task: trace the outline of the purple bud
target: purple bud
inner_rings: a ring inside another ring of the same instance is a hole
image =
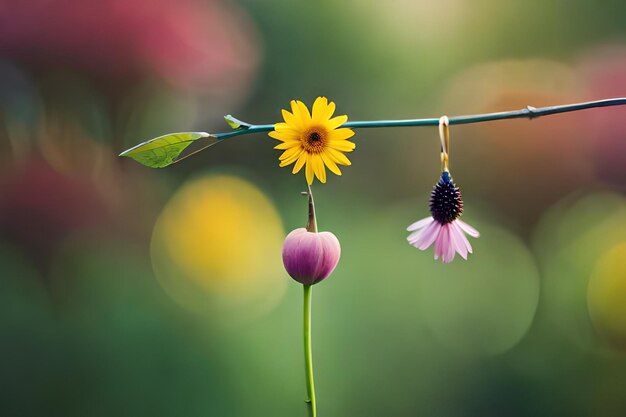
[[[324,232],[316,233],[307,231],[305,228],[299,228],[289,233],[284,242],[282,255],[285,268],[289,275],[295,280],[305,285],[312,285],[317,283],[328,277],[335,268],[339,260],[341,252],[340,244],[335,235],[329,232]]]

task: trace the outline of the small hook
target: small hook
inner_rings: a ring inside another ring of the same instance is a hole
[[[449,153],[450,139],[449,120],[447,116],[442,116],[439,120],[439,133],[441,144],[441,167],[442,171],[449,171]]]

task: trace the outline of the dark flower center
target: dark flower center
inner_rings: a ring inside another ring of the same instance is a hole
[[[312,132],[309,136],[309,141],[317,141],[321,140],[321,136],[320,135],[318,132]]]
[[[302,135],[302,145],[305,151],[309,153],[321,153],[325,149],[327,140],[327,133],[325,129],[319,126],[313,126]]]
[[[439,181],[433,188],[430,200],[430,210],[433,218],[437,221],[442,224],[450,223],[457,219],[463,212],[463,205],[462,196],[460,190],[452,180],[450,173],[444,170]]]

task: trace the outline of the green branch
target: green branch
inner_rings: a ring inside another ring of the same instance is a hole
[[[303,285],[304,292],[303,315],[303,335],[304,349],[305,371],[306,388],[307,392],[307,398],[306,402],[310,417],[317,417],[317,406],[315,392],[313,370],[312,345],[311,340],[311,293],[312,287],[309,285]]]
[[[130,157],[147,166],[154,167],[163,167],[179,161],[221,141],[225,139],[237,136],[272,131],[275,124],[255,125],[240,121],[229,115],[225,117],[227,122],[234,130],[227,132],[211,134],[203,132],[189,132],[166,135],[143,143],[121,153],[120,156]],[[626,98],[612,98],[603,100],[572,104],[537,108],[530,106],[520,110],[492,113],[449,117],[449,125],[455,125],[486,122],[500,120],[523,118],[531,119],[544,116],[595,108],[626,105]],[[362,121],[354,121],[345,123],[341,127],[354,128],[371,128],[425,126],[437,126],[440,118],[423,118],[417,119]]]

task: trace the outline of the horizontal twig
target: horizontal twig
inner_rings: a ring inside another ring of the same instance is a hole
[[[473,115],[457,116],[449,117],[449,121],[450,125],[455,125],[486,122],[500,120],[520,118],[532,119],[539,117],[594,108],[626,105],[626,98],[612,98],[602,100],[580,103],[537,108],[530,106],[520,110]],[[393,120],[359,121],[346,122],[342,127],[353,128],[373,128],[396,127],[425,126],[438,126],[440,117],[432,118]],[[213,134],[217,138],[222,139],[247,134],[272,131],[274,128],[274,124],[258,125],[246,124],[248,128],[236,130],[228,132]]]

